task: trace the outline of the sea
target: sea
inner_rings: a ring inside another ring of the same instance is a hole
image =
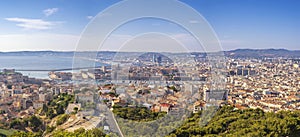
[[[0,56],[0,70],[6,69],[25,70],[27,71],[18,71],[16,71],[22,73],[23,75],[36,78],[49,79],[48,75],[49,71],[28,71],[29,70],[49,70],[66,69],[73,68],[73,59],[72,57],[54,56],[21,56],[4,55]],[[82,67],[91,67],[90,64],[95,62],[91,60],[87,59],[81,59],[81,61],[79,61],[87,64],[87,66],[82,65]],[[73,72],[75,71],[69,70],[66,71]],[[102,65],[101,62],[100,65]]]

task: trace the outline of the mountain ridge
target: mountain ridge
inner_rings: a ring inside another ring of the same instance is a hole
[[[268,49],[252,49],[246,48],[248,49],[238,49],[226,51],[223,51],[225,56],[235,58],[270,58],[274,57],[293,58],[300,58],[300,50],[277,49],[272,48]],[[0,52],[0,56],[73,56],[76,52],[76,54],[85,53],[97,53],[94,51],[58,51],[47,50],[43,51],[18,51],[4,52]],[[102,51],[99,53],[117,53],[117,51]],[[205,53],[203,52],[192,52],[195,53]],[[128,53],[132,53],[131,52],[128,52]],[[132,52],[133,53],[135,53],[136,52]]]
[[[259,58],[266,58],[271,57],[269,58],[275,57],[292,58],[300,58],[300,50],[296,50],[278,49],[235,49],[237,50],[226,51],[224,52],[226,56],[230,57],[241,58],[248,58],[252,57]]]

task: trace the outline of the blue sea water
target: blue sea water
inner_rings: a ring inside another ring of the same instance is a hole
[[[73,64],[73,58],[72,57],[54,56],[0,56],[0,68],[1,70],[6,69],[26,70],[44,70],[61,69],[72,68]],[[39,78],[48,78],[48,71],[21,71],[22,74],[25,75],[32,77]],[[90,64],[91,60],[84,60],[81,62],[86,62],[86,64]]]

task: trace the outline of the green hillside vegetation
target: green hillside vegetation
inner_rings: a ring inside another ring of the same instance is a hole
[[[57,117],[56,125],[61,125],[67,121],[70,116],[67,114],[63,114],[58,116]]]
[[[198,136],[211,137],[235,137],[239,136],[244,137],[281,137],[285,136],[294,137],[298,137],[300,134],[300,111],[280,111],[276,113],[270,112],[264,112],[259,109],[252,109],[238,110],[233,107],[229,106],[224,106],[218,110],[214,116],[207,125],[200,126],[204,119],[201,119],[201,114],[205,112],[201,112],[194,114],[189,118],[178,128],[166,137],[194,137]],[[122,117],[134,120],[141,121],[150,121],[158,118],[165,114],[154,114],[145,108],[124,108],[118,107],[114,109],[114,113]],[[34,133],[19,131],[13,133],[12,137],[22,136],[23,137],[37,137],[42,135],[40,131],[42,127],[38,126],[41,124],[39,120],[34,117],[32,117],[25,120],[17,120],[13,122],[10,126],[16,128],[14,129],[22,128],[20,125],[24,126],[25,125],[32,128],[31,129],[36,132]],[[68,132],[64,130],[55,130],[50,134],[54,137],[84,137],[89,136],[94,137],[102,137],[109,136],[104,133],[100,128],[94,128],[96,129],[88,130],[80,129],[73,132]],[[68,117],[67,115],[63,116],[62,114],[61,119],[63,121]],[[139,130],[143,130],[144,126],[137,129]]]
[[[76,130],[73,132],[68,132],[64,130],[57,130],[52,133],[51,137],[108,137],[101,129],[97,128],[92,129],[90,130],[86,130],[82,128],[77,130]],[[33,133],[20,131],[19,132],[15,132],[11,137],[39,137],[42,135],[40,134]]]
[[[203,127],[199,126],[201,112],[194,114],[191,118],[187,119],[185,123],[179,128],[169,135],[169,137],[182,137],[205,136],[216,137],[220,136],[235,137],[239,136],[254,137],[280,137],[284,136],[295,137],[300,137],[300,111],[281,111],[277,113],[269,112],[266,113],[259,109],[255,109],[237,110],[230,106],[222,107],[207,125]]]
[[[74,102],[74,95],[71,95],[69,94],[64,93],[59,95],[54,96],[53,100],[50,101],[48,105],[44,105],[41,110],[40,115],[46,115],[47,117],[47,118],[51,119],[57,116],[65,113],[65,109],[67,108],[68,104]]]
[[[69,115],[65,114],[65,110],[67,107],[69,103],[74,102],[74,95],[70,95],[65,93],[57,95],[47,104],[44,104],[43,107],[37,110],[35,115],[23,118],[24,119],[18,118],[16,118],[11,121],[7,123],[1,124],[0,127],[4,130],[0,130],[0,136],[8,136],[15,132],[16,133],[20,134],[24,134],[25,137],[27,136],[25,135],[32,136],[41,136],[46,130],[47,134],[50,131],[54,130],[53,127],[47,127],[46,128],[45,123],[50,123],[54,118],[56,121],[56,126],[59,125],[63,124],[69,117]],[[27,133],[22,131],[29,131],[34,133]],[[7,130],[10,129],[12,130]]]
[[[167,113],[161,112],[153,112],[150,110],[144,107],[126,107],[114,106],[113,113],[117,116],[121,118],[136,121],[140,121],[144,122],[148,121],[152,121],[164,116]]]
[[[15,131],[16,130],[10,129],[6,130],[8,129],[0,129],[0,137],[8,136],[12,135]]]
[[[77,130],[76,130],[73,132],[68,132],[64,130],[60,130],[56,131],[52,134],[52,137],[106,137],[105,133],[100,129],[99,128],[95,128],[90,130],[86,130],[82,128],[81,128]]]
[[[41,119],[33,115],[34,116],[27,117],[29,118],[21,119],[15,119],[11,122],[9,126],[11,130],[12,129],[21,130],[25,131],[26,128],[28,128],[34,132],[43,132],[44,128],[45,128]]]

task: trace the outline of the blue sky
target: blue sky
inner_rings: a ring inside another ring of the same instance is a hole
[[[40,50],[75,50],[77,41],[85,27],[91,20],[91,18],[95,16],[100,12],[119,1],[117,0],[75,0],[71,1],[63,0],[49,0],[43,1],[25,0],[9,0],[0,2],[0,51]],[[300,0],[181,0],[196,10],[205,17],[217,34],[224,50],[230,50],[240,48],[284,48],[294,50],[300,50],[299,46],[300,26]],[[174,35],[182,33],[181,27],[159,20],[151,20],[144,20],[136,21],[126,24],[114,33],[120,36],[129,36],[134,33],[159,30],[163,32],[174,33]],[[160,24],[149,28],[149,24]],[[116,50],[112,48],[106,50]],[[109,43],[113,45],[118,43]]]

